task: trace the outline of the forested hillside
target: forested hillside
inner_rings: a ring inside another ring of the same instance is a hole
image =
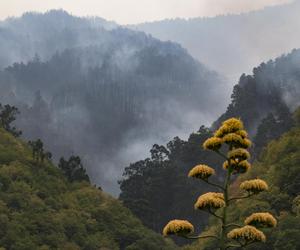
[[[160,236],[145,228],[139,220],[133,216],[131,212],[118,201],[85,181],[68,181],[60,170],[48,160],[43,161],[33,158],[31,149],[26,143],[17,139],[1,128],[0,135],[0,249],[28,250],[39,249],[43,250],[52,249],[70,250],[83,249],[89,250],[108,249],[129,249],[133,250],[144,249],[168,249],[172,250],[177,248],[169,241],[165,240]]]
[[[234,80],[243,72],[249,74],[252,68],[262,62],[278,56],[300,46],[299,41],[299,35],[296,31],[300,25],[299,21],[300,1],[296,0],[287,4],[278,6],[268,7],[262,10],[236,15],[225,15],[208,18],[172,19],[146,23],[130,26],[131,28],[145,32],[165,41],[172,41],[180,43],[183,47],[187,48],[190,53],[199,60],[206,63],[210,67],[217,70]]]
[[[222,166],[222,158],[218,158],[212,153],[205,151],[201,146],[206,139],[211,136],[210,129],[202,126],[198,132],[192,133],[186,142],[177,137],[168,143],[166,147],[156,145],[151,149],[152,157],[132,164],[125,169],[123,177],[120,183],[121,190],[120,199],[142,220],[144,224],[159,232],[168,221],[175,218],[186,218],[195,225],[199,225],[200,230],[205,227],[207,220],[207,215],[193,210],[193,204],[200,193],[208,192],[207,185],[187,178],[187,173],[193,166],[204,162],[209,165],[217,168]],[[300,69],[300,50],[295,50],[289,54],[263,64],[253,70],[253,75],[242,75],[239,84],[233,88],[232,100],[225,113],[212,125],[212,130],[223,121],[231,117],[239,117],[244,121],[246,129],[250,131],[250,135],[253,142],[252,153],[252,161],[258,159],[263,149],[271,140],[279,138],[282,134],[290,129],[294,124],[291,112],[299,105],[300,95],[299,87],[300,79],[299,75]],[[159,196],[153,195],[159,192]]]
[[[17,106],[21,112],[21,116],[17,123],[22,128],[24,137],[30,139],[41,138],[56,157],[59,153],[67,156],[73,152],[82,156],[93,182],[100,184],[106,190],[112,193],[118,193],[117,179],[121,176],[121,166],[146,155],[149,147],[156,142],[166,142],[175,134],[182,134],[197,128],[198,121],[210,122],[221,113],[220,109],[227,99],[220,97],[229,91],[220,75],[206,69],[204,65],[195,60],[180,45],[169,42],[162,42],[141,32],[137,32],[111,25],[107,28],[107,22],[74,17],[62,11],[51,11],[44,14],[28,13],[19,18],[9,19],[1,23],[0,39],[5,50],[0,56],[0,60],[5,57],[7,51],[15,51],[10,62],[15,62],[0,71],[0,101]],[[212,106],[214,99],[224,100]],[[23,55],[20,51],[29,54]]]
[[[258,153],[264,146],[266,142],[276,138],[289,129],[291,125],[291,112],[300,105],[300,50],[295,49],[290,53],[264,63],[253,69],[253,75],[247,75],[243,74],[240,78],[239,83],[234,86],[231,98],[231,102],[228,106],[226,112],[211,126],[214,128],[219,125],[222,121],[231,117],[240,117],[244,122],[247,129],[253,137],[255,145],[255,153]]]
[[[241,200],[235,203],[230,209],[229,221],[239,221],[241,225],[248,215],[258,211],[262,208],[266,211],[271,211],[276,217],[278,221],[278,226],[274,229],[265,229],[264,232],[268,239],[266,244],[260,244],[259,249],[264,250],[281,250],[288,249],[295,250],[300,249],[300,244],[298,239],[300,234],[300,108],[298,108],[294,115],[295,125],[291,130],[283,135],[278,139],[270,142],[263,152],[261,159],[254,164],[249,172],[242,177],[237,179],[232,185],[231,189],[237,193],[238,187],[243,180],[251,178],[261,178],[267,181],[270,187],[268,191],[248,200]],[[215,250],[214,241],[202,240],[190,247],[184,248],[187,250],[201,249],[210,250]],[[250,250],[258,249],[258,244],[257,245],[249,246],[245,249]],[[216,225],[216,221],[212,220],[210,224],[212,226]]]

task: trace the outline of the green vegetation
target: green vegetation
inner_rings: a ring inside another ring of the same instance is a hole
[[[221,185],[211,182],[209,178],[217,173],[213,168],[202,164],[194,166],[187,176],[202,180],[209,185],[219,188],[219,192],[210,192],[200,195],[194,206],[195,209],[204,211],[215,217],[218,221],[215,226],[214,233],[193,236],[194,230],[194,226],[187,221],[181,220],[172,220],[164,227],[163,234],[166,236],[175,234],[175,235],[190,239],[204,239],[213,238],[216,242],[215,248],[223,250],[231,248],[244,248],[254,243],[267,241],[264,233],[256,228],[269,227],[275,227],[277,223],[276,219],[268,212],[254,213],[245,219],[244,225],[228,219],[230,206],[237,200],[247,199],[268,189],[266,182],[260,179],[255,179],[243,181],[240,186],[241,191],[245,194],[239,195],[232,195],[233,190],[229,191],[230,183],[234,180],[234,176],[246,173],[252,167],[248,161],[250,154],[246,149],[251,146],[251,142],[248,138],[248,134],[244,129],[243,123],[238,119],[232,118],[223,122],[222,126],[215,132],[213,137],[209,138],[204,142],[203,147],[207,150],[213,151],[224,159],[223,167],[226,171],[226,175]]]
[[[63,173],[67,178],[70,182],[77,181],[85,181],[90,182],[89,176],[87,175],[86,171],[83,166],[81,162],[81,160],[79,156],[72,156],[68,159],[70,160],[65,160],[63,157],[61,158],[60,159],[58,166],[62,171]]]
[[[278,221],[278,226],[270,230],[265,228],[264,232],[267,237],[267,243],[259,246],[259,250],[282,250],[286,249],[295,250],[300,249],[299,234],[300,236],[300,142],[300,108],[294,113],[295,125],[293,128],[278,139],[271,142],[263,152],[259,161],[256,161],[250,171],[243,176],[237,179],[231,186],[231,191],[238,195],[237,187],[246,179],[259,177],[265,179],[270,185],[268,192],[262,193],[243,202],[236,202],[229,210],[229,220],[243,223],[246,218],[249,214],[258,212],[262,208],[265,210],[270,211],[275,215]],[[200,241],[194,245],[184,248],[189,250],[200,249],[211,250],[215,249],[216,242],[208,239]],[[203,236],[211,231],[216,226],[216,220],[212,217],[210,223],[210,228],[203,232]],[[245,247],[245,249],[250,250],[258,249],[256,245]]]
[[[131,212],[118,201],[97,188],[92,186],[86,181],[79,182],[77,181],[69,182],[60,169],[56,167],[48,160],[38,161],[32,157],[32,151],[28,145],[0,128],[0,249],[14,250],[55,249],[71,250],[82,249],[90,250],[97,249],[125,249],[129,250],[146,249],[176,249],[173,243],[145,228],[140,221],[133,216]]]
[[[206,151],[199,146],[208,138],[213,134],[206,128],[202,126],[197,133],[192,133],[187,141],[182,140],[177,137],[168,143],[166,147],[155,144],[151,150],[151,158],[136,162],[125,168],[123,178],[120,182],[121,193],[120,198],[124,203],[136,216],[142,220],[143,224],[161,234],[164,225],[170,220],[177,218],[185,218],[195,225],[199,225],[201,231],[207,223],[207,215],[194,210],[193,205],[200,193],[213,190],[204,183],[186,177],[190,168],[202,161],[214,166],[221,166],[223,162],[221,158],[216,157],[213,152]],[[189,240],[175,238],[176,243],[190,243]],[[212,180],[218,182],[217,178],[213,175]]]
[[[35,140],[37,141],[29,141],[28,144],[30,147],[32,151],[32,156],[34,160],[43,162],[45,159],[49,161],[52,157],[52,154],[50,152],[46,151],[45,153],[44,148],[43,142],[39,139]]]
[[[197,213],[192,207],[199,194],[210,191],[204,183],[199,183],[195,180],[187,179],[186,176],[190,168],[201,162],[205,162],[207,165],[217,167],[216,171],[220,173],[220,178],[224,177],[219,167],[222,163],[222,159],[216,157],[214,153],[205,151],[200,147],[206,139],[212,136],[210,129],[202,126],[197,132],[192,134],[186,141],[176,137],[165,146],[155,145],[151,151],[151,158],[136,162],[125,168],[123,178],[120,182],[121,193],[120,198],[129,209],[147,226],[160,233],[162,227],[170,220],[177,218],[185,218],[193,224],[200,226],[196,230],[202,231],[208,223],[207,216]],[[212,129],[219,127],[223,121],[232,117],[239,117],[243,122],[253,142],[251,149],[252,161],[259,158],[266,145],[272,140],[277,139],[284,133],[290,130],[293,125],[292,115],[290,110],[294,110],[299,100],[299,80],[300,50],[294,50],[288,54],[254,68],[253,75],[242,75],[238,84],[234,87],[230,102],[225,113],[212,125]],[[212,176],[212,180],[217,183],[221,180]],[[185,241],[179,243],[189,243]],[[155,195],[159,192],[159,196]]]
[[[7,104],[3,106],[4,105],[0,104],[0,126],[10,133],[16,137],[20,136],[22,133],[21,131],[16,129],[12,124],[16,119],[16,115],[20,114],[19,113],[19,110],[15,107]]]

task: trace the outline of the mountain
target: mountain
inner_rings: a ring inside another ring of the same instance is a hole
[[[223,121],[233,117],[241,118],[253,142],[251,161],[259,160],[264,149],[270,141],[277,139],[284,133],[290,130],[295,123],[291,113],[299,106],[300,94],[300,50],[293,50],[292,52],[254,68],[253,75],[242,75],[238,84],[234,86],[231,102],[224,113],[214,122],[210,128],[203,126],[196,132],[191,134],[187,141],[176,137],[165,146],[156,144],[150,151],[152,157],[132,163],[125,168],[120,184],[121,191],[120,198],[144,224],[158,232],[169,221],[175,218],[186,218],[194,224],[198,225],[197,230],[201,232],[207,224],[208,220],[207,215],[194,210],[193,205],[199,194],[213,190],[204,183],[187,178],[188,171],[197,164],[206,164],[217,169],[222,167],[222,159],[207,151],[202,148],[204,141],[213,135],[211,131],[216,129]],[[161,195],[156,196],[157,192]]]
[[[98,17],[82,18],[69,15],[66,11],[60,10],[52,10],[43,14],[34,12],[30,12],[23,14],[20,18],[12,17],[0,22],[0,41],[1,45],[0,52],[0,70],[16,62],[23,62],[25,63],[31,60],[35,55],[39,55],[42,60],[46,60],[53,56],[54,52],[60,52],[69,48],[93,45],[101,43],[105,37],[102,37],[102,30],[110,30],[119,26],[116,23],[107,21]]]
[[[117,200],[87,182],[69,182],[58,168],[50,161],[41,162],[33,158],[31,150],[25,142],[17,139],[7,132],[0,128],[0,234],[0,249],[30,250],[35,249],[84,249],[88,250],[105,249],[126,249],[130,250],[139,249],[176,249],[172,242],[165,240],[159,235],[144,227],[136,217]]]
[[[141,32],[133,31],[96,19],[74,17],[63,11],[51,11],[44,14],[30,13],[18,18],[8,19],[1,24],[0,39],[4,50],[0,60],[5,67],[0,72],[0,101],[17,106],[21,110],[21,115],[17,122],[23,131],[24,138],[29,139],[41,138],[54,155],[56,159],[62,155],[79,154],[84,161],[93,182],[101,185],[104,189],[114,194],[118,193],[117,179],[121,176],[121,167],[133,160],[147,155],[147,149],[155,142],[166,142],[176,134],[186,135],[186,131],[194,130],[199,122],[208,123],[215,119],[220,113],[220,109],[226,101],[222,96],[229,91],[223,77],[207,68],[188,54],[180,45],[169,42],[162,42]],[[7,66],[6,61],[12,64]]]
[[[183,47],[187,48],[190,54],[210,67],[217,70],[231,79],[235,80],[242,72],[249,74],[254,66],[262,62],[278,56],[300,46],[298,30],[300,26],[300,22],[298,16],[300,9],[300,1],[296,0],[288,4],[264,8],[263,10],[255,11],[238,15],[227,15],[208,18],[173,19],[139,24],[128,26],[133,29],[143,31],[156,37],[162,40],[168,40],[180,43]]]
[[[236,202],[230,209],[229,221],[237,221],[242,224],[246,216],[254,212],[258,212],[262,208],[276,216],[278,222],[278,226],[271,230],[265,229],[263,230],[267,237],[267,244],[259,244],[259,249],[264,250],[269,250],[273,249],[280,250],[289,249],[296,250],[300,248],[298,237],[300,233],[300,170],[300,107],[294,114],[295,126],[289,131],[284,134],[279,138],[270,142],[265,149],[260,160],[253,165],[250,171],[246,173],[243,177],[237,179],[232,185],[232,190],[236,190],[242,180],[260,177],[269,183],[269,189],[267,193],[263,193],[252,199]],[[196,249],[207,250],[211,250],[215,249],[212,241],[208,240],[204,240],[193,244],[192,246],[186,248],[186,250],[192,250]],[[245,249],[249,250],[258,249],[258,245],[252,244]],[[215,221],[210,224],[213,226]]]

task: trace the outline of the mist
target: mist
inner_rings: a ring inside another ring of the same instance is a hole
[[[260,57],[273,54],[272,45],[266,54],[257,52],[268,45],[255,47],[255,43],[245,42],[245,38],[241,33],[245,26],[240,20],[248,20],[249,29],[245,30],[245,35],[255,41],[261,41],[260,33],[254,32],[256,15],[261,22],[262,17],[270,17],[277,13],[288,13],[283,18],[292,18],[295,13],[289,4],[243,15],[184,21],[180,20],[151,24],[161,26],[163,31],[169,25],[168,31],[172,32],[174,23],[179,24],[177,31],[187,41],[192,41],[191,32],[201,23],[201,44],[195,36],[194,47],[199,53],[192,53],[191,48],[182,41],[187,50],[179,43],[159,40],[140,31],[131,30],[100,18],[85,18],[73,16],[64,11],[50,11],[44,14],[28,13],[19,18],[12,18],[0,23],[0,40],[2,45],[0,49],[0,102],[15,105],[20,109],[21,113],[17,120],[17,125],[23,132],[25,140],[41,138],[47,149],[53,153],[55,162],[62,156],[66,158],[74,154],[80,156],[93,183],[103,188],[103,190],[117,196],[119,192],[118,182],[125,167],[131,163],[149,156],[149,151],[153,144],[165,144],[176,136],[185,139],[202,125],[210,126],[220,115],[226,111],[233,85],[239,81],[237,76],[232,80],[232,75],[240,74]],[[284,99],[290,108],[296,107],[299,90],[296,84],[291,80],[282,93]],[[297,32],[288,43],[285,38],[276,51],[281,54],[290,46],[297,44]],[[224,30],[217,36],[206,36],[206,32],[219,28],[220,23],[226,24]],[[281,37],[287,30],[285,25],[282,32],[272,33],[274,37]],[[242,49],[251,56],[244,56],[239,54]],[[187,23],[191,23],[191,31],[184,28]],[[284,83],[275,78],[278,87]],[[232,39],[224,33],[232,34],[236,31]],[[216,72],[211,68],[218,68],[223,74]],[[265,21],[267,28],[271,21]],[[274,79],[264,79],[263,81],[274,81]],[[253,36],[248,35],[251,29]],[[299,59],[295,58],[296,66]],[[291,65],[285,66],[292,69]]]
[[[226,14],[213,18],[167,19],[162,21],[142,23],[137,25],[127,26],[133,29],[143,31],[165,41],[169,41],[177,42],[187,49],[192,56],[205,63],[208,67],[221,73],[230,79],[234,83],[242,73],[251,74],[252,69],[262,62],[275,58],[294,49],[299,47],[300,36],[298,30],[300,26],[299,14],[300,10],[300,1],[296,0],[285,4],[269,7],[265,7],[264,9],[240,14]],[[234,1],[234,5],[237,6],[237,1]]]
[[[179,44],[161,41],[143,33],[130,30],[98,18],[91,19],[74,17],[63,11],[50,11],[45,14],[29,13],[20,18],[13,18],[1,23],[0,39],[3,44],[0,62],[2,70],[0,74],[0,103],[9,103],[18,107],[21,112],[16,124],[23,132],[23,137],[28,140],[41,138],[47,149],[53,153],[55,162],[62,156],[67,157],[73,154],[80,155],[93,183],[102,187],[104,191],[118,196],[119,189],[117,181],[121,178],[123,170],[129,163],[148,156],[148,153],[154,143],[164,144],[176,136],[187,137],[191,131],[197,131],[202,124],[208,125],[224,111],[231,90],[227,81],[222,75],[208,69],[201,63],[193,58]]]

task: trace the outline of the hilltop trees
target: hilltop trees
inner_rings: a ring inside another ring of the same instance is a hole
[[[4,128],[7,132],[11,133],[13,136],[18,137],[22,134],[22,131],[18,130],[17,129],[16,127],[11,124],[16,120],[16,116],[19,114],[19,110],[14,106],[9,105],[7,104],[3,106],[0,102],[0,126]]]
[[[67,160],[66,160],[62,157],[59,162],[58,167],[59,167],[70,182],[77,181],[85,181],[90,182],[89,177],[86,172],[86,171],[83,166],[81,160],[79,156],[72,156]]]
[[[156,231],[161,233],[161,228],[172,218],[171,215],[178,217],[184,217],[193,223],[204,226],[207,222],[207,216],[196,213],[192,207],[187,207],[187,204],[192,204],[197,197],[200,191],[210,191],[204,182],[199,184],[196,180],[190,180],[186,178],[185,174],[189,169],[191,165],[196,165],[202,158],[211,164],[217,166],[222,164],[222,161],[211,152],[207,152],[203,149],[199,149],[199,145],[212,135],[209,129],[202,125],[199,130],[191,135],[187,140],[183,140],[178,137],[176,137],[164,146],[154,145],[150,152],[152,157],[136,162],[125,168],[122,180],[119,181],[121,190],[120,199],[143,223],[143,224]],[[183,243],[184,239],[175,239],[179,243]],[[217,177],[214,181],[218,181]]]
[[[292,126],[294,122],[292,118],[292,115],[287,106],[283,103],[278,103],[277,108],[277,112],[270,113],[262,120],[257,128],[256,134],[253,139],[253,142],[255,146],[253,154],[254,153],[255,157],[259,156],[263,148],[271,141],[278,138],[285,132],[289,130]]]
[[[44,146],[43,142],[39,139],[35,140],[37,141],[29,141],[28,144],[30,147],[32,151],[32,156],[34,160],[44,162],[45,159],[49,161],[50,161],[52,157],[52,153],[49,152],[44,150]]]
[[[238,119],[232,118],[223,122],[221,127],[215,132],[213,137],[207,139],[203,145],[204,149],[213,151],[226,160],[223,164],[223,169],[227,171],[222,185],[210,181],[210,177],[216,174],[216,170],[204,164],[196,165],[187,176],[202,180],[209,185],[219,188],[219,192],[210,192],[200,195],[194,206],[196,210],[204,211],[215,217],[219,222],[214,232],[210,234],[192,236],[195,230],[193,225],[189,222],[185,220],[172,220],[163,228],[163,234],[166,236],[174,234],[189,239],[197,239],[212,238],[216,240],[216,248],[223,250],[231,248],[235,248],[239,247],[243,248],[250,244],[258,242],[265,242],[266,238],[265,234],[257,228],[270,227],[275,227],[277,223],[276,219],[268,212],[263,212],[253,213],[244,220],[244,225],[240,225],[228,220],[228,207],[235,201],[249,198],[269,189],[266,182],[260,179],[245,180],[240,185],[241,195],[233,194],[230,192],[229,187],[235,176],[245,173],[252,167],[248,161],[250,154],[246,149],[251,146],[251,142],[248,138],[248,134],[244,129],[243,123]]]

